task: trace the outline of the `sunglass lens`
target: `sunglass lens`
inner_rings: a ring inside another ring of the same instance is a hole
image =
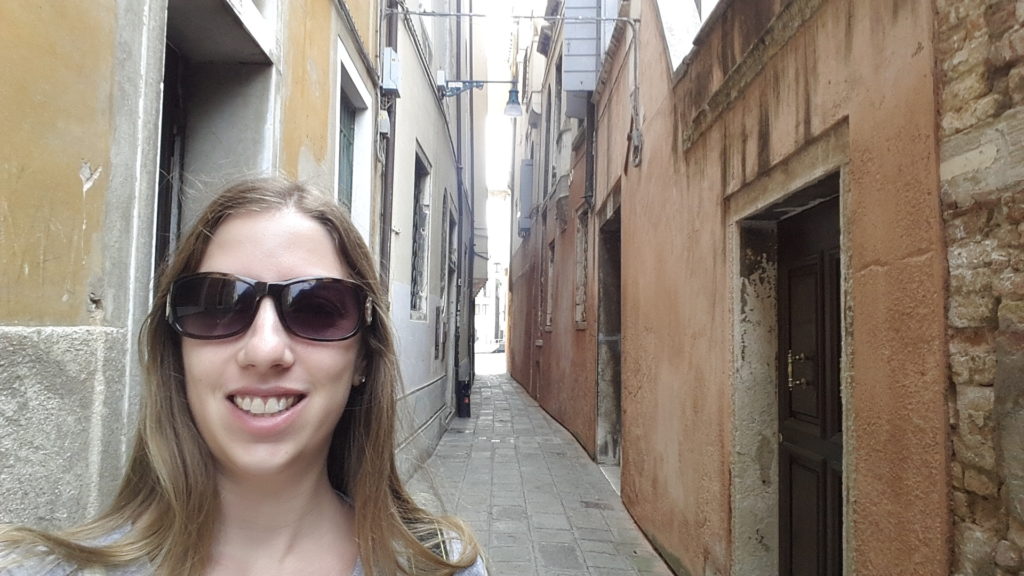
[[[322,278],[289,284],[281,298],[282,315],[291,331],[304,338],[327,341],[344,339],[353,336],[360,327],[362,300],[361,292],[356,285],[337,279]]]
[[[172,312],[176,326],[182,334],[195,338],[222,338],[237,334],[246,329],[252,322],[255,309],[255,289],[246,283],[234,278],[214,276],[196,276],[183,279],[176,283],[172,296]]]

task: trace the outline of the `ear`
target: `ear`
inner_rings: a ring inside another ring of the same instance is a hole
[[[358,358],[355,362],[352,379],[352,387],[354,388],[358,387],[366,382],[366,363],[364,353],[360,353]]]

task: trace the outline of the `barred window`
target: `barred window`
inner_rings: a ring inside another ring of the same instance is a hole
[[[356,109],[345,95],[341,93],[339,109],[339,129],[338,152],[339,156],[338,167],[338,199],[347,209],[351,210],[353,187],[354,157],[355,129]]]
[[[410,308],[413,313],[426,314],[427,286],[428,276],[426,272],[427,267],[429,240],[429,204],[430,200],[429,179],[429,171],[425,162],[417,155],[416,159],[413,207],[414,212],[413,217],[411,299]]]

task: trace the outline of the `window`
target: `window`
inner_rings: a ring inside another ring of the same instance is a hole
[[[585,204],[577,211],[576,230],[576,269],[575,292],[575,320],[578,328],[584,328],[587,320],[586,313],[587,280],[588,268],[589,213]]]
[[[338,167],[338,201],[351,211],[353,185],[356,109],[345,95],[341,93],[339,111],[339,131],[338,150],[339,156]]]
[[[429,204],[430,200],[429,179],[429,169],[424,161],[418,153],[416,157],[413,208],[413,218],[411,298],[410,308],[413,314],[426,314],[427,281],[428,277],[426,272],[429,241]]]

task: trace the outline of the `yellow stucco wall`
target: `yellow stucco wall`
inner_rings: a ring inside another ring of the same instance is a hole
[[[377,28],[378,2],[374,1],[357,1],[346,1],[347,7],[355,24],[356,29],[360,39],[362,40],[365,46],[377,46],[375,31]],[[374,51],[370,50],[371,58]]]
[[[326,154],[331,141],[332,69],[335,65],[332,57],[334,13],[331,0],[295,0],[287,4],[284,45],[288,48],[284,52],[282,132],[280,159],[281,170],[292,177],[300,177],[300,160],[303,155],[324,168],[327,164]]]
[[[109,178],[113,72],[116,40],[116,8],[114,0],[94,0],[85,11],[75,2],[5,2],[0,20],[0,51],[4,65],[4,80],[0,85],[0,201],[0,324],[27,325],[80,325],[88,322],[88,280],[101,269],[104,204]],[[100,172],[87,188],[80,174]]]

